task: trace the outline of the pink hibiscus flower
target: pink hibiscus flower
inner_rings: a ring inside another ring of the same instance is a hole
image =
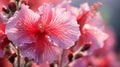
[[[73,48],[76,49],[77,49],[81,46],[85,46],[83,45],[89,44],[90,45],[90,49],[89,49],[88,53],[90,53],[99,48],[102,48],[104,46],[104,42],[108,37],[108,35],[102,31],[95,27],[88,24],[85,24],[82,30],[82,33],[78,42],[77,41],[77,45]]]
[[[9,21],[6,27],[6,32],[8,37],[13,43],[19,47],[23,56],[28,57],[34,59],[37,63],[41,63],[45,61],[49,61],[50,63],[56,59],[56,57],[57,59],[59,54],[60,56],[60,48],[65,48],[63,49],[69,48],[74,45],[75,41],[77,41],[80,35],[79,26],[76,21],[74,17],[70,14],[70,12],[64,10],[64,8],[55,8],[48,4],[43,4],[39,9],[39,14],[34,12],[27,7],[29,6],[23,5],[21,6],[21,10],[15,13],[15,14]]]
[[[104,29],[104,24],[101,16],[99,12],[96,12],[97,7],[101,4],[99,3],[97,3],[90,7],[89,7],[87,3],[86,3],[82,5],[81,5],[80,9],[80,13],[77,18],[78,22],[81,26],[80,27],[81,35],[78,42],[77,43],[77,44],[74,48],[75,51],[77,49],[81,46],[85,46],[83,45],[89,44],[90,46],[89,52],[87,53],[90,53],[94,51],[95,49],[102,48],[104,45],[104,41],[108,38],[108,34],[104,32],[105,28]]]

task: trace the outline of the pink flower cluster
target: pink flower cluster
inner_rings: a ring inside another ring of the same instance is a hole
[[[71,1],[63,0],[65,1],[57,0],[0,0],[0,66],[5,67],[90,67],[119,67],[116,60],[115,59],[115,55],[112,50],[115,43],[114,37],[115,39],[114,33],[107,27],[102,18],[100,12],[97,12],[98,7],[102,5],[100,2],[96,3],[89,7],[88,3],[80,4],[82,5],[78,8],[71,5],[70,6]]]

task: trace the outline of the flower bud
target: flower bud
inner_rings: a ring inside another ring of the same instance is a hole
[[[14,55],[13,53],[9,59],[10,62],[13,63],[14,63],[15,59],[16,56],[17,58],[17,54],[15,52]]]
[[[16,6],[15,2],[11,2],[8,4],[8,8],[13,12],[17,11],[16,10]]]
[[[69,63],[70,61],[71,63],[73,56],[73,54],[71,52],[68,56]]]
[[[84,56],[81,54],[76,54],[75,57],[75,59],[79,59],[80,58]]]
[[[51,62],[50,67],[54,67],[54,63],[52,63]]]
[[[86,44],[82,47],[81,51],[83,51],[83,52],[87,50],[92,46],[90,45],[92,44],[88,43]]]
[[[6,6],[3,6],[2,9],[2,11],[8,14],[9,12],[9,11]]]

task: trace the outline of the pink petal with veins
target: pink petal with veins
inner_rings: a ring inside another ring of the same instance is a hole
[[[29,7],[23,4],[20,11],[16,12],[15,15],[11,18],[10,19],[6,27],[6,33],[8,37],[13,43],[19,47],[23,56],[28,57],[34,59],[34,61],[38,63],[42,63],[46,61],[49,61],[51,63],[58,58],[61,52],[61,49],[59,48],[65,48],[65,49],[70,47],[73,46],[75,41],[77,41],[77,40],[80,35],[79,26],[76,21],[74,17],[72,17],[70,13],[62,8],[56,8],[56,9],[51,6],[52,5],[46,4],[42,5],[39,9],[39,14],[34,12],[28,8]]]

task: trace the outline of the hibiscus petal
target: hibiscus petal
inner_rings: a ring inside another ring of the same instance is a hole
[[[85,24],[82,30],[83,33],[81,34],[80,38],[77,43],[78,44],[74,46],[73,50],[75,50],[75,51],[79,49],[80,47],[86,45],[84,44],[88,44],[91,45],[87,52],[87,54],[92,54],[96,49],[103,48],[103,47],[105,44],[104,45],[105,41],[106,39],[107,41],[108,35],[108,34],[103,31],[102,31],[96,27],[93,26],[89,24]]]
[[[83,29],[85,33],[86,32],[87,32],[91,34],[96,38],[98,43],[100,47],[103,47],[104,46],[104,42],[108,37],[108,35],[102,31],[95,27],[88,25],[90,24],[85,24]]]
[[[59,55],[60,57],[61,49],[55,46],[49,42],[45,39],[44,39],[40,41],[38,41],[35,43],[28,44],[24,44],[24,46],[20,46],[20,49],[23,56],[28,57],[34,59],[34,61],[38,63],[42,63],[48,61],[50,62],[48,63],[51,63],[57,59],[58,59]]]
[[[38,20],[39,16],[38,14],[29,9],[28,10],[28,6],[26,6],[23,4],[22,3],[21,9],[18,13],[17,11],[14,16],[9,19],[11,20],[9,20],[7,25],[6,26],[6,34],[7,34],[9,39],[12,41],[14,41],[15,45],[16,44],[27,42],[31,42],[33,39],[31,37],[30,38],[28,34],[29,32],[27,34],[25,30],[28,28],[29,29],[35,30],[29,27],[33,25],[32,23],[34,23]]]
[[[48,32],[49,35],[52,41],[56,43],[56,45],[57,45],[62,48],[68,48],[74,45],[75,41],[77,41],[77,40],[80,35],[79,26],[76,21],[75,17],[73,17],[69,11],[67,11],[63,8],[55,8],[57,9],[52,8],[52,6],[44,4],[42,7],[44,8],[39,8],[40,13],[44,13],[43,14],[45,13],[45,15],[41,15],[44,17],[40,19],[42,20],[47,19],[47,20],[51,19],[48,17],[51,16],[52,18],[50,22],[42,21],[46,23],[43,24],[48,24],[49,27]],[[46,8],[48,9],[45,11],[41,11],[43,10],[47,9]]]

